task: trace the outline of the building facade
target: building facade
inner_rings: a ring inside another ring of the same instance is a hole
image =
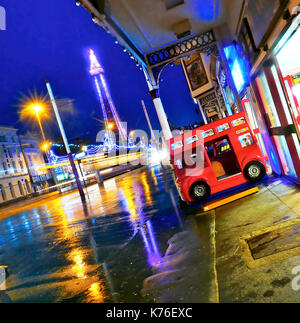
[[[249,64],[249,77],[237,91],[243,108],[255,125],[257,132],[262,139],[265,154],[274,173],[288,178],[295,182],[300,183],[300,78],[300,63],[299,59],[300,51],[299,43],[300,39],[300,10],[299,1],[280,0],[267,2],[259,1],[251,1],[245,2],[240,18],[236,26],[231,26],[234,40],[240,45],[242,58]],[[258,18],[265,17],[263,21]]]
[[[17,133],[17,129],[9,127],[0,127],[0,196],[0,203],[2,203],[21,198],[25,196],[31,192],[30,179],[27,170],[25,161],[18,138]]]
[[[46,190],[52,180],[51,172],[45,169],[41,169],[40,166],[47,163],[47,158],[44,153],[41,152],[40,145],[40,141],[37,136],[30,133],[25,134],[27,135],[20,135],[19,140],[22,150],[28,171],[29,176],[31,177],[32,189],[33,192],[38,192],[42,193],[45,189]]]
[[[22,199],[31,194],[37,192],[41,192],[46,186],[51,177],[46,171],[40,172],[37,167],[45,163],[44,159],[39,147],[39,141],[37,137],[30,135],[18,136],[17,129],[10,127],[6,127],[0,126],[0,204],[8,203],[14,200]]]

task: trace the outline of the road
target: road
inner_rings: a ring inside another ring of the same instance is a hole
[[[210,256],[206,246],[209,245],[209,235],[197,236],[198,224],[181,213],[176,204],[178,196],[170,170],[156,166],[151,168],[145,167],[106,181],[104,188],[99,189],[98,184],[88,187],[88,200],[86,208],[82,207],[77,192],[43,201],[31,209],[19,207],[14,215],[3,218],[0,222],[0,262],[9,266],[6,295],[13,302],[143,302],[159,300],[172,301],[179,300],[210,301],[211,286],[206,282],[213,280],[213,272],[210,272]],[[163,257],[168,248],[173,262],[183,263],[179,256],[184,254],[184,250],[178,251],[178,243],[181,249],[194,244],[196,251],[191,257],[188,253],[184,262],[203,264],[203,258],[208,270],[201,269],[206,290],[202,287],[199,295],[199,287],[191,283],[192,275],[187,275],[190,284],[184,296],[181,286],[186,285],[181,276],[185,275],[186,267],[176,271],[170,268],[170,260]],[[163,291],[161,279],[168,279]],[[191,290],[196,290],[191,297]],[[172,244],[167,241],[172,238]],[[176,286],[171,287],[174,281]]]
[[[87,204],[84,208],[76,192],[37,201],[31,206],[16,206],[15,213],[0,217],[0,265],[8,265],[9,275],[6,280],[7,290],[0,293],[0,301],[13,302],[177,302],[183,303],[200,302],[300,302],[300,293],[292,289],[293,268],[300,265],[299,239],[300,205],[300,188],[282,179],[271,178],[261,184],[259,192],[204,214],[198,206],[182,211],[177,206],[178,195],[171,169],[156,166],[141,168],[105,181],[103,189],[95,185],[88,187]],[[247,246],[253,246],[252,255],[249,251]]]

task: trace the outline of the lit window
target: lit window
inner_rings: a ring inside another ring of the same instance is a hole
[[[238,137],[239,140],[241,145],[243,148],[249,146],[253,144],[253,140],[251,134],[249,133],[247,133]]]
[[[230,127],[228,123],[224,123],[226,124],[223,124],[219,126],[216,127],[218,133],[220,133],[229,129],[230,129]]]
[[[232,125],[235,127],[245,123],[246,122],[244,117],[242,117],[238,119],[232,121]]]
[[[214,133],[213,129],[209,129],[209,130],[203,132],[202,134],[203,138],[207,138],[207,137],[215,135],[214,134]]]
[[[171,144],[172,151],[173,150],[175,150],[183,147],[183,145],[182,141],[178,141],[178,142]]]
[[[187,144],[193,144],[191,143],[195,142],[199,140],[199,137],[197,135],[193,135],[195,136],[192,136],[188,138],[187,138],[186,142],[187,140]]]

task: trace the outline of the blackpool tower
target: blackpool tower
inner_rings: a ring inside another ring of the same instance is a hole
[[[127,133],[122,123],[121,122],[113,101],[104,76],[104,70],[100,64],[93,50],[89,50],[90,69],[89,71],[94,80],[97,92],[101,106],[106,132],[106,138],[105,143],[110,149],[115,147],[116,142],[114,134],[118,136],[120,143],[126,144],[127,140]]]

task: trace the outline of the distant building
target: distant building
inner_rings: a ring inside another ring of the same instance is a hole
[[[17,129],[9,127],[0,127],[0,203],[7,202],[7,201],[17,199],[26,195],[31,192],[30,183],[30,179],[26,167],[25,161],[20,145],[17,134]]]
[[[30,135],[20,136],[16,135],[18,130],[12,127],[0,126],[0,204],[23,198],[32,193],[41,191],[47,184],[47,182],[52,177],[44,171],[39,173],[37,166],[45,163],[43,156],[39,148],[39,141],[37,137]]]
[[[46,188],[48,185],[49,180],[51,180],[51,175],[49,170],[39,170],[38,167],[46,163],[44,156],[40,149],[40,142],[39,138],[35,135],[30,133],[25,134],[27,135],[19,135],[19,139],[25,160],[29,175],[32,177],[33,190],[40,191]]]

